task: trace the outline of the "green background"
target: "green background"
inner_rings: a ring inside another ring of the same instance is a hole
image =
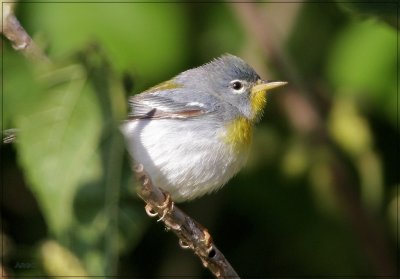
[[[330,277],[394,276],[399,253],[398,239],[399,165],[398,92],[398,49],[397,2],[383,4],[341,3],[259,3],[245,4],[219,3],[18,3],[15,15],[53,62],[50,66],[30,61],[13,49],[3,36],[2,75],[2,129],[19,128],[18,141],[12,145],[2,145],[2,218],[3,268],[11,276],[120,276],[154,278],[164,276],[210,278],[210,274],[191,252],[180,248],[174,236],[145,214],[143,202],[136,197],[130,163],[118,125],[126,116],[128,96],[140,92],[185,70],[202,64],[225,53],[232,53],[245,59],[263,78],[288,81],[290,85],[271,94],[262,120],[256,128],[248,165],[220,191],[192,202],[179,205],[192,217],[208,228],[216,244],[241,277]]]

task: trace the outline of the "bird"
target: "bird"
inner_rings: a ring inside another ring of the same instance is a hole
[[[141,164],[154,185],[168,193],[173,202],[189,201],[219,189],[244,167],[249,154],[254,126],[261,118],[267,101],[267,91],[288,84],[283,81],[269,81],[261,79],[254,69],[242,59],[231,54],[225,54],[201,66],[187,70],[164,82],[129,98],[129,111],[127,119],[121,124],[121,131],[126,141],[127,149],[135,164]]]

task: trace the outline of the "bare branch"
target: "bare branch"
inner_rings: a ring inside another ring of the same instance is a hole
[[[2,29],[1,31],[8,40],[10,40],[14,49],[22,53],[29,59],[35,61],[44,62],[48,63],[50,61],[40,48],[38,47],[29,35],[21,25],[15,15],[13,11],[14,3],[2,3]]]
[[[171,202],[168,195],[158,188],[153,185],[149,177],[146,173],[142,165],[133,168],[142,187],[138,187],[138,194],[146,203],[146,210],[150,216],[162,216],[159,220],[163,222],[167,229],[175,233],[179,239],[179,243],[182,248],[191,249],[200,259],[205,267],[209,269],[217,278],[239,278],[238,275],[220,251],[213,242],[211,236],[205,228],[182,211]]]

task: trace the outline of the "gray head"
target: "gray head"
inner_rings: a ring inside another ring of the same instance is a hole
[[[241,59],[233,55],[227,54],[199,67],[184,72],[174,79],[179,83],[184,84],[184,88],[190,88],[192,92],[198,95],[203,95],[202,99],[208,95],[220,100],[222,104],[233,107],[240,115],[252,121],[258,119],[262,112],[266,102],[265,90],[278,86],[266,86],[271,83],[266,82],[261,79],[254,69]]]
[[[212,74],[210,77],[214,82],[220,85],[224,85],[229,84],[234,80],[256,83],[260,78],[253,68],[240,58],[230,54],[226,54],[200,67],[204,70]]]

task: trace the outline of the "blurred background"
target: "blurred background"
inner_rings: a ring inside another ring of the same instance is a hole
[[[72,3],[27,3],[22,1],[15,6],[15,12],[22,25],[54,63],[50,65],[30,61],[14,50],[8,40],[2,37],[2,130],[16,127],[20,130],[16,144],[1,145],[2,180],[1,205],[2,271],[9,276],[67,276],[188,277],[211,278],[210,274],[190,251],[181,249],[174,235],[165,231],[162,225],[145,215],[143,202],[136,197],[130,164],[118,126],[127,114],[127,98],[192,67],[198,66],[227,52],[242,57],[265,79],[289,81],[289,85],[270,94],[264,117],[255,130],[252,152],[246,167],[219,192],[179,206],[192,217],[208,228],[216,244],[242,278],[255,277],[263,278],[395,276],[398,271],[399,153],[398,107],[398,3],[349,3],[345,1],[326,3]]]

